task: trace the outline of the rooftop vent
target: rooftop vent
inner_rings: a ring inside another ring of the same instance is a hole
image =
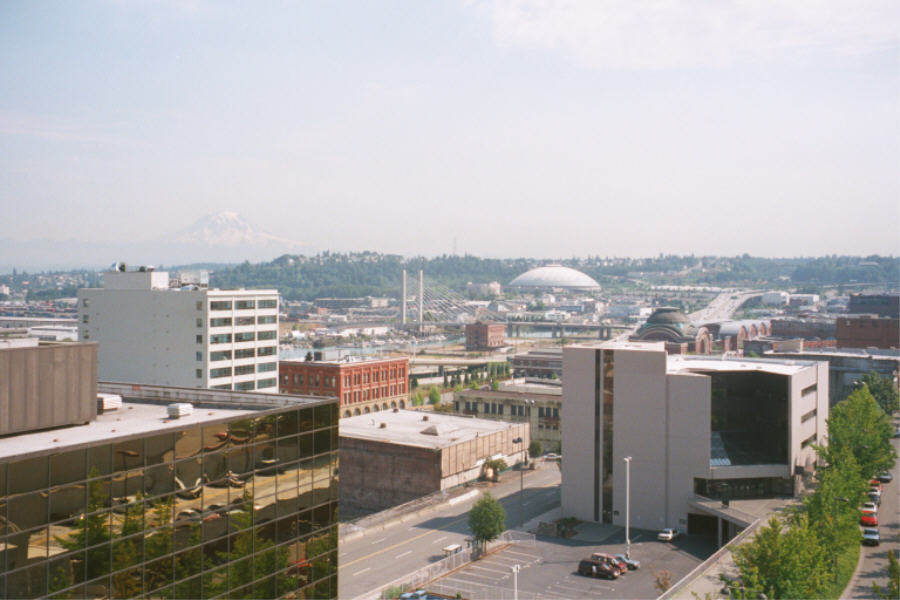
[[[399,409],[395,407],[394,409],[393,407],[393,412],[395,413],[399,412]]]
[[[383,428],[382,429],[387,427],[387,424],[383,422],[381,424],[380,422],[379,428]]]
[[[98,393],[97,396],[97,412],[100,414],[121,408],[122,404],[122,400],[121,395],[116,394]]]
[[[423,421],[427,421],[429,420],[429,416],[427,415],[423,415],[422,420]]]
[[[174,419],[191,415],[193,411],[193,406],[189,403],[172,403],[167,406],[167,413],[169,417]]]

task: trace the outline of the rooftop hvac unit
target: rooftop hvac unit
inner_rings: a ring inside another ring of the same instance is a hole
[[[101,414],[105,412],[119,409],[122,405],[122,398],[119,394],[97,393],[97,412]]]
[[[189,403],[172,403],[167,406],[167,413],[170,418],[178,418],[191,415],[193,411],[193,406]]]

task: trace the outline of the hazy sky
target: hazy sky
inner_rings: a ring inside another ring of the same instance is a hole
[[[0,238],[145,239],[182,227],[202,216],[230,208],[269,232],[315,248],[433,254],[460,252],[496,256],[649,255],[664,253],[788,255],[900,253],[900,95],[898,91],[900,2],[804,0],[776,1],[406,1],[400,2],[4,1],[0,13]]]

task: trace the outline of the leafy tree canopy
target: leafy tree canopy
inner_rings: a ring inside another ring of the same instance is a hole
[[[865,481],[894,466],[896,453],[890,442],[892,428],[887,415],[875,401],[868,388],[863,387],[854,391],[844,400],[840,402],[831,409],[828,421],[828,444],[820,453],[829,465],[834,465],[839,461],[842,454],[848,451],[853,455]]]
[[[481,546],[485,543],[497,538],[505,529],[505,522],[506,516],[504,508],[499,501],[492,497],[489,493],[485,493],[474,505],[468,515],[468,525],[477,543]]]

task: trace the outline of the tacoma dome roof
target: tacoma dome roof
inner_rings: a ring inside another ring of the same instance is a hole
[[[600,289],[600,285],[591,277],[577,270],[557,264],[552,264],[529,270],[512,280],[509,285],[515,287],[540,288],[559,288],[593,290]]]

